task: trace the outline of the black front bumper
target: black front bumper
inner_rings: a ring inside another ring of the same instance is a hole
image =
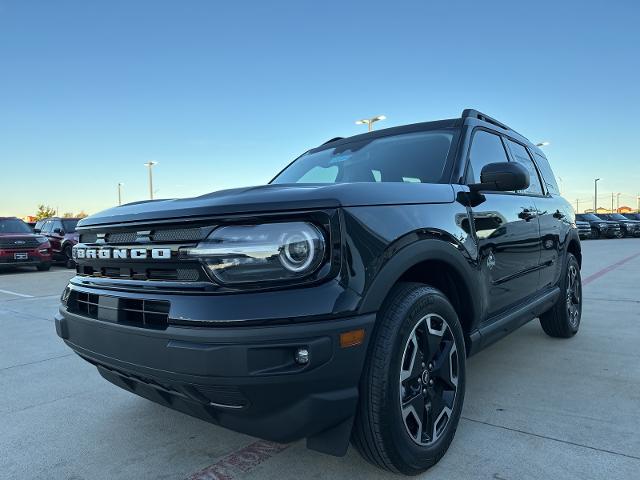
[[[269,440],[285,442],[322,435],[341,425],[350,424],[355,412],[358,396],[358,385],[376,314],[307,323],[292,323],[269,326],[225,327],[195,327],[170,325],[164,330],[153,330],[101,321],[71,313],[62,305],[55,321],[57,333],[78,355],[97,366],[101,375],[114,384],[155,402],[230,429]],[[339,341],[340,332],[365,329],[365,342],[358,346],[341,348]],[[305,366],[294,362],[295,353],[300,347],[308,349],[311,359]],[[342,446],[335,452],[322,448],[329,453],[340,453]]]

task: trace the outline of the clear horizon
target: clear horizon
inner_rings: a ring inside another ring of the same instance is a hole
[[[531,7],[507,2],[462,2],[452,6],[408,1],[401,6],[366,2],[320,4],[306,1],[228,5],[202,1],[165,4],[150,1],[97,4],[75,1],[57,3],[0,1],[0,172],[0,215],[30,216],[40,203],[65,211],[94,213],[117,204],[117,183],[123,182],[123,203],[148,198],[146,161],[155,160],[154,183],[157,198],[193,196],[225,188],[263,184],[300,153],[335,136],[348,136],[367,130],[353,121],[382,113],[388,117],[377,128],[459,116],[464,108],[479,109],[513,127],[533,142],[550,141],[545,148],[566,198],[573,204],[593,205],[593,178],[600,177],[598,206],[610,208],[612,194],[622,193],[619,203],[636,209],[640,186],[635,130],[640,97],[638,82],[640,74],[640,5],[632,1],[585,6],[584,2],[539,2]]]

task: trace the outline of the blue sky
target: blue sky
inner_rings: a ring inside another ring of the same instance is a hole
[[[124,182],[124,201],[147,198],[146,160],[159,161],[154,174],[157,198],[190,196],[224,188],[265,183],[297,154],[332,137],[355,134],[364,130],[353,122],[360,117],[386,114],[382,127],[457,116],[466,107],[478,108],[510,125],[533,141],[551,141],[546,150],[568,199],[592,202],[593,177],[602,177],[599,193],[623,192],[622,203],[634,205],[640,190],[637,118],[640,110],[640,3],[632,1],[592,2],[382,2],[276,1],[272,2],[156,1],[0,1],[0,215],[27,215],[43,202],[65,211],[95,212],[117,203],[117,182]]]

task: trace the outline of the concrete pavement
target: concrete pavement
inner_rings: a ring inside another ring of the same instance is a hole
[[[640,279],[640,240],[634,239],[583,241],[584,262],[582,276],[586,280],[581,332],[571,340],[557,340],[545,336],[536,320],[469,360],[467,393],[462,419],[450,450],[438,465],[419,478],[430,479],[640,479],[640,317],[637,284]],[[159,406],[121,390],[101,379],[93,367],[71,353],[55,334],[53,319],[61,292],[72,272],[56,267],[49,272],[0,272],[0,478],[109,479],[151,478],[306,479],[336,478],[365,479],[395,478],[366,464],[352,448],[345,458],[335,458],[308,451],[302,442],[275,449],[247,436],[228,431]]]

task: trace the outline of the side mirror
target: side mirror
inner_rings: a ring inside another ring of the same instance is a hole
[[[34,230],[34,233],[41,233],[41,229],[37,228],[32,229]]]
[[[523,190],[529,187],[530,183],[530,178],[529,173],[525,167],[518,163],[514,162],[499,162],[487,164],[482,168],[480,177],[481,183],[469,185],[470,191],[508,191]]]
[[[53,231],[53,233],[60,235],[64,235],[64,231],[60,228],[55,228]]]

